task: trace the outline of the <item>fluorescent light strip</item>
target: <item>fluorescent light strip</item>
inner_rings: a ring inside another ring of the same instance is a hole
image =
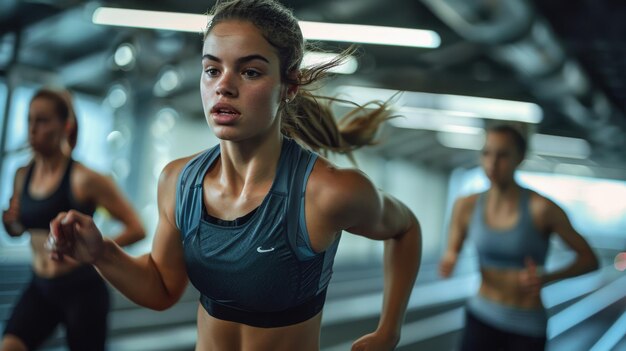
[[[579,138],[575,138],[542,134],[536,134],[531,136],[530,141],[530,149],[536,153],[546,156],[552,156],[579,159],[585,159],[589,157],[591,153],[591,149],[589,143],[585,140]]]
[[[483,133],[483,128],[477,126],[467,125],[467,123],[456,123],[452,121],[447,121],[446,115],[442,113],[440,114],[426,115],[412,114],[400,109],[396,113],[401,116],[389,120],[389,123],[395,127],[407,129],[412,129],[436,131],[474,135],[478,135]]]
[[[474,136],[479,136],[482,140],[484,132],[482,121],[475,119],[470,119],[459,117],[461,114],[455,113],[455,111],[447,111],[424,108],[405,107],[394,108],[394,115],[398,115],[398,117],[390,119],[389,123],[395,127],[399,128],[410,129],[426,130],[450,133],[455,133]],[[337,105],[351,109],[353,106],[348,104],[340,103]],[[373,109],[376,107],[369,105],[365,105],[366,108]],[[357,103],[367,104],[364,102],[357,101]]]
[[[436,48],[440,46],[441,40],[439,35],[435,31],[416,29],[376,26],[299,21],[304,38],[310,40],[335,41],[370,44],[389,45],[415,47]],[[96,24],[190,32],[202,32],[211,16],[194,14],[140,10],[100,7],[93,12],[92,22]]]
[[[329,62],[337,58],[337,54],[330,53],[314,52],[305,52],[302,64],[300,66],[304,68],[324,63]],[[358,62],[354,56],[348,56],[346,60],[340,65],[330,69],[329,72],[341,74],[352,74],[357,71],[358,66]]]
[[[435,31],[393,27],[345,24],[299,21],[304,38],[314,40],[349,42],[371,44],[434,48],[439,47],[441,42],[439,35]]]
[[[539,123],[543,117],[542,109],[534,103],[478,97],[405,91],[397,98],[397,104],[404,107],[421,108],[427,108],[435,110],[445,110],[448,115],[454,114],[458,116],[473,118],[523,122],[528,123]],[[375,99],[385,100],[397,93],[397,91],[388,89],[353,86],[340,86],[335,91],[349,96],[359,102]]]
[[[94,12],[92,16],[92,22],[96,24],[104,25],[156,29],[199,33],[203,31],[206,26],[209,17],[205,15],[166,12],[103,7],[99,7]]]
[[[454,132],[437,132],[436,137],[439,142],[444,146],[450,148],[470,150],[481,150],[484,144],[484,134],[470,134]]]

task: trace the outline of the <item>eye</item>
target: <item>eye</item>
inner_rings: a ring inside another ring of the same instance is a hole
[[[210,67],[205,69],[204,70],[205,74],[206,74],[211,77],[214,77],[218,75],[219,73],[219,72],[216,68],[212,67]]]
[[[260,76],[261,74],[261,73],[253,69],[247,69],[243,71],[242,74],[245,78],[256,78]]]

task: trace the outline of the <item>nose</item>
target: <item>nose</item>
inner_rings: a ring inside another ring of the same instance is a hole
[[[224,72],[221,76],[216,87],[216,93],[219,95],[229,97],[237,97],[238,91],[236,84],[236,78],[234,74],[228,72]]]
[[[489,171],[494,169],[496,164],[495,159],[495,157],[487,156],[483,156],[482,159],[482,164],[485,169]]]

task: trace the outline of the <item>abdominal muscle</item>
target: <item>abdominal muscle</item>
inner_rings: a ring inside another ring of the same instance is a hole
[[[45,244],[48,238],[49,231],[41,229],[33,229],[28,231],[31,233],[31,245],[33,252],[33,269],[36,275],[43,278],[54,278],[66,274],[81,265],[80,263],[68,257],[64,257],[63,261],[56,261],[51,259],[49,250],[45,249]]]
[[[522,270],[518,269],[503,269],[487,268],[481,267],[482,280],[479,292],[480,295],[494,302],[509,306],[525,309],[537,309],[543,306],[540,296],[531,296],[520,288],[519,281],[519,276]]]
[[[258,328],[239,323],[221,320],[215,318],[209,315],[203,307],[199,304],[197,315],[198,334],[196,347],[195,351],[218,351],[222,350],[237,351],[264,351],[268,350],[279,351],[319,351],[319,338],[322,312],[306,321],[293,325],[274,328]]]

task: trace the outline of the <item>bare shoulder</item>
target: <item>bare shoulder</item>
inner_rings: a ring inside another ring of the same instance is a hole
[[[24,183],[29,166],[30,165],[26,165],[21,167],[20,167],[16,170],[13,187],[14,191],[14,195],[19,195],[24,185]]]
[[[532,190],[528,190],[530,193],[530,204],[532,212],[538,214],[544,215],[552,213],[561,209],[557,204],[550,199]]]
[[[31,165],[24,165],[26,166],[22,166],[17,169],[15,175],[15,181],[20,184],[24,182],[27,172],[30,166]]]
[[[350,168],[339,168],[326,159],[320,157],[314,167],[307,184],[307,196],[322,208],[338,211],[360,201],[365,201],[376,192],[376,188],[370,179],[361,170]]]
[[[179,176],[186,164],[193,159],[197,155],[192,155],[171,161],[165,166],[161,172],[158,182],[157,200],[161,219],[165,220],[169,225],[172,230],[176,227],[175,210],[176,206],[175,202],[177,190],[176,188]]]
[[[30,164],[19,167],[16,171],[16,176],[21,177],[25,177],[28,170],[30,166]]]
[[[307,183],[306,190],[305,207],[306,211],[307,225],[311,237],[324,238],[323,243],[341,230],[348,230],[354,233],[367,231],[356,229],[356,226],[365,226],[370,231],[378,223],[382,215],[384,207],[384,196],[364,173],[356,169],[349,168],[343,169],[336,166],[320,156],[314,167]]]
[[[196,154],[192,155],[170,161],[163,169],[159,178],[159,186],[175,186],[175,185],[182,170],[185,166],[190,161],[198,155]]]
[[[481,194],[477,193],[469,195],[460,197],[456,200],[455,205],[455,209],[460,216],[469,218],[469,216],[473,211],[476,205],[477,201]]]
[[[103,195],[112,193],[112,189],[115,185],[113,179],[90,168],[78,161],[74,161],[70,178],[73,192],[75,197],[80,201],[94,201],[97,203]]]
[[[96,188],[109,181],[109,178],[102,174],[90,168],[78,161],[74,161],[74,164],[72,165],[71,180],[73,187],[80,193],[84,192],[88,193],[92,190],[96,190]]]
[[[553,230],[555,226],[562,222],[567,221],[567,216],[564,210],[560,206],[550,199],[532,190],[530,192],[530,210],[533,217],[540,227],[544,227]]]

